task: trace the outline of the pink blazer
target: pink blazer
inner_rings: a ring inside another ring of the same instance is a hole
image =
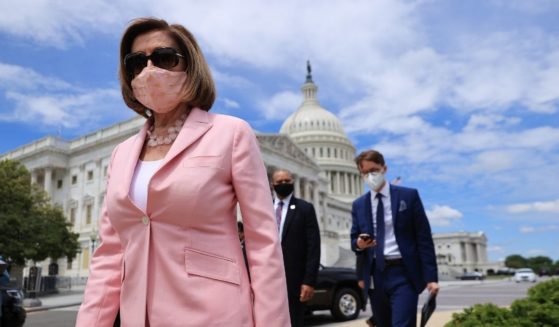
[[[290,326],[284,270],[276,223],[273,216],[273,206],[265,169],[254,133],[247,123],[234,117],[213,114],[194,108],[189,115],[180,133],[149,184],[147,212],[140,210],[128,197],[134,170],[146,135],[147,125],[136,135],[117,146],[112,154],[106,195],[99,228],[101,243],[92,257],[89,279],[75,325],[81,327],[112,327],[118,310],[121,316],[121,327],[149,326],[153,327],[194,326]],[[244,222],[247,257],[252,283],[249,279],[238,237],[236,223],[236,206],[238,202]]]

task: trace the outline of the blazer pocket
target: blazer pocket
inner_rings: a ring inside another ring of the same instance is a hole
[[[203,156],[196,156],[185,158],[183,161],[183,167],[191,167],[189,168],[198,167],[203,167],[222,168],[222,155],[205,155]]]
[[[238,285],[240,285],[240,275],[239,268],[235,260],[207,252],[189,248],[185,248],[185,265],[187,274],[199,276],[226,282]]]

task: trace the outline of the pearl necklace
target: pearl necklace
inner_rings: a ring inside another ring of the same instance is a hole
[[[154,133],[154,124],[149,128],[147,132],[147,146],[152,147],[163,145],[167,145],[172,144],[177,137],[185,121],[186,121],[187,115],[183,114],[180,118],[175,121],[174,126],[169,127],[167,130],[168,133],[165,135],[158,135]]]

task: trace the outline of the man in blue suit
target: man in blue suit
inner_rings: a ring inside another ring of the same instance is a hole
[[[351,246],[355,252],[369,251],[363,272],[368,276],[363,276],[366,283],[366,288],[374,288],[372,308],[379,327],[415,327],[419,294],[426,288],[436,295],[439,289],[436,259],[430,226],[417,190],[389,184],[385,179],[387,168],[383,155],[376,150],[367,150],[358,155],[355,160],[361,174],[371,191],[353,201],[352,213]]]

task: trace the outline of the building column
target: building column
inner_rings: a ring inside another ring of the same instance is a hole
[[[336,171],[335,174],[335,186],[334,193],[338,194],[342,191],[341,190],[340,172]]]
[[[482,252],[482,245],[481,243],[477,243],[476,246],[477,252],[477,256],[478,262],[476,263],[485,263],[485,261]]]
[[[318,211],[319,203],[319,190],[318,183],[314,181],[312,183],[312,190],[313,192],[312,201],[315,207]]]
[[[471,244],[472,248],[472,254],[473,260],[472,260],[476,266],[479,262],[478,249],[478,244],[474,242],[474,243]]]
[[[310,181],[307,179],[305,179],[304,188],[305,198],[307,201],[312,203],[313,201],[313,197],[310,190]]]
[[[32,185],[37,183],[37,172],[35,169],[31,171],[31,183]]]
[[[326,231],[327,227],[327,221],[326,217],[327,209],[327,195],[326,193],[322,193],[322,202],[323,200],[322,207],[322,217],[323,223],[322,221],[323,227],[324,228],[320,231]]]
[[[294,176],[294,193],[295,197],[300,197],[300,178],[298,176]]]
[[[467,263],[471,264],[473,261],[473,251],[472,244],[469,240],[467,243],[466,241],[466,259]]]
[[[102,203],[100,203],[101,192],[101,188],[103,177],[103,170],[102,159],[98,159],[95,163],[94,177],[95,181],[95,190],[93,206],[93,212],[92,223],[95,227],[97,225],[101,214],[101,209]]]
[[[345,195],[349,195],[351,194],[349,186],[349,173],[345,172],[343,173],[343,177],[345,188]]]
[[[363,187],[363,183],[361,178],[359,174],[358,173],[355,177],[357,182],[358,187],[358,191],[357,195],[361,195],[362,194],[364,189]]]
[[[349,173],[348,174],[349,183],[350,187],[349,194],[353,196],[354,195],[356,194],[355,189],[355,182],[353,174]]]
[[[44,188],[44,189],[47,193],[52,200],[52,178],[53,172],[52,168],[48,167],[46,168],[45,169]]]
[[[313,200],[313,204],[315,208],[318,223],[320,232],[321,231],[323,231],[323,224],[322,224],[324,212],[325,212],[320,206],[319,196],[318,183],[316,182],[312,182],[313,190],[313,197],[312,195]]]

